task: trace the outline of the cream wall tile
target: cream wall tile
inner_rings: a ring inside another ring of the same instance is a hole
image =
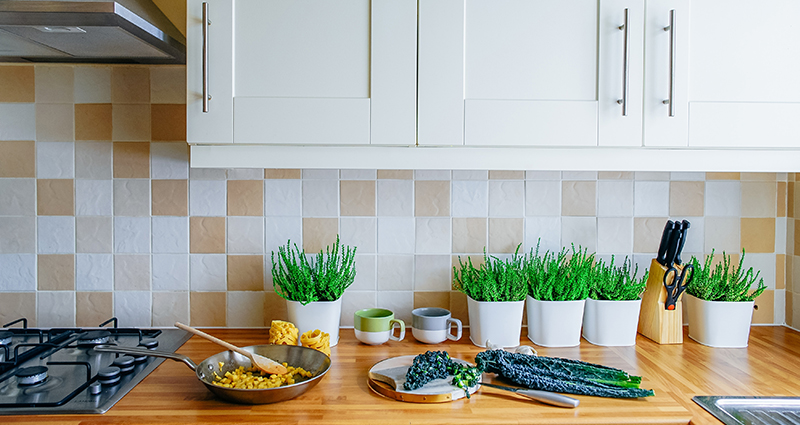
[[[340,180],[377,180],[377,170],[373,169],[344,169],[340,170]]]
[[[451,170],[414,170],[414,180],[450,180],[451,176]]]
[[[357,247],[358,253],[376,253],[377,218],[350,218],[344,217],[340,219],[340,239],[342,244]]]
[[[112,140],[117,141],[150,141],[151,131],[151,108],[149,104],[122,104],[114,103],[112,106]]]
[[[775,218],[741,218],[741,247],[748,253],[773,253],[775,248]]]
[[[342,301],[342,310],[340,326],[349,328],[353,328],[354,316],[355,312],[361,309],[368,308],[373,308],[378,306],[377,301],[377,296],[375,291],[346,291],[343,296]]]
[[[154,254],[152,257],[152,287],[154,291],[188,291],[190,279],[189,276],[189,254]]]
[[[653,256],[657,253],[659,247],[661,236],[667,220],[667,218],[657,217],[650,218],[634,217],[633,240],[633,253],[646,253]],[[684,247],[684,251],[689,252],[687,247]],[[649,260],[647,260],[646,267],[649,267]],[[687,245],[689,240],[687,237]]]
[[[35,291],[37,286],[36,279],[36,254],[10,254],[0,253],[0,291],[7,292]]]
[[[264,287],[264,257],[261,255],[227,255],[227,291],[263,291]]]
[[[75,177],[81,179],[110,179],[112,176],[112,143],[108,142],[80,141],[75,143]]]
[[[752,321],[753,324],[772,324],[774,317],[775,301],[774,290],[765,290],[755,301],[755,307],[753,312]]]
[[[87,103],[85,104],[75,104],[74,113],[75,121],[74,125],[75,129],[75,140],[104,141],[112,140],[112,105],[109,103]]]
[[[264,221],[263,217],[228,217],[227,238],[227,253],[256,254],[260,254],[264,253]]]
[[[523,244],[524,230],[524,219],[520,218],[489,218],[489,225],[488,251],[492,253],[514,253],[518,245]]]
[[[414,255],[381,255],[377,257],[377,285],[378,291],[408,291],[412,290],[412,279],[414,271]]]
[[[482,253],[485,247],[488,249],[487,242],[487,218],[452,218],[452,253]]]
[[[75,189],[76,215],[83,216],[111,216],[113,213],[113,194],[114,190],[112,180],[75,180]]]
[[[34,66],[4,66],[0,67],[0,102],[10,102],[33,103],[35,100],[35,73]]]
[[[378,180],[377,185],[377,212],[378,216],[409,216],[413,215],[413,201],[414,197],[413,192],[414,188],[412,180]]]
[[[710,253],[714,249],[718,253],[724,251],[730,254],[740,252],[740,219],[728,217],[705,217],[705,243],[704,252]]]
[[[608,181],[599,181],[597,184],[597,215],[601,217],[630,217],[633,215],[634,197],[634,182],[629,180],[612,180]]]
[[[227,278],[227,259],[225,254],[190,254],[190,285],[191,291],[225,291],[227,287],[226,276]]]
[[[43,327],[71,327],[75,325],[75,292],[69,291],[57,291],[53,292],[45,291],[39,291],[37,294],[37,325]]]
[[[302,170],[298,169],[264,169],[264,179],[302,179]]]
[[[190,217],[190,253],[224,253],[226,244],[225,217]]]
[[[764,181],[775,182],[777,179],[777,173],[759,172],[745,172],[740,174],[740,179],[743,181]]]
[[[415,239],[415,252],[429,254],[449,254],[451,251],[451,239],[450,218],[416,218],[415,228],[416,232]]]
[[[450,181],[415,181],[414,186],[414,200],[415,216],[450,216]]]
[[[629,217],[602,217],[597,219],[597,252],[604,254],[627,255],[633,252],[633,218]]]
[[[415,246],[415,223],[413,217],[404,218],[384,217],[378,217],[378,254],[413,254]]]
[[[266,242],[265,253],[277,252],[279,246],[285,246],[289,240],[293,244],[302,245],[302,223],[303,219],[300,217],[270,217],[266,219]]]
[[[303,236],[301,249],[308,253],[317,253],[329,246],[331,246],[335,243],[338,232],[338,219],[334,218],[303,218],[302,236]]]
[[[113,316],[113,296],[111,292],[76,292],[76,326],[81,327],[95,327],[104,321]]]
[[[647,181],[668,180],[670,179],[670,172],[635,172],[634,175],[635,180]]]
[[[15,177],[26,177],[31,178],[35,177],[36,154],[35,153],[35,142],[31,141],[5,141],[0,144],[0,177],[4,178]]]
[[[150,217],[124,217],[118,216],[114,218],[114,229],[115,253],[149,253],[151,248],[151,238]]]
[[[225,292],[208,292],[204,293],[198,292],[192,292],[190,295],[190,322],[192,326],[217,327],[223,327],[227,325],[226,318],[227,309],[226,302],[227,297]]]
[[[127,327],[144,327],[151,326],[152,310],[152,297],[150,292],[144,291],[122,291],[114,293],[114,313],[120,323]]]
[[[0,141],[35,140],[36,134],[36,113],[34,104],[20,103],[21,104],[5,103],[0,103]]]
[[[264,309],[264,327],[270,327],[272,320],[286,320],[287,315],[286,306],[286,301],[274,292],[266,292],[265,294]],[[343,299],[343,306],[342,323],[344,320],[345,314],[344,316],[345,301]],[[347,291],[344,295],[347,296]]]
[[[64,104],[43,104],[37,103],[35,108],[36,112],[36,137],[38,141],[55,141],[62,142],[74,140],[74,107],[72,103]]]
[[[113,256],[110,254],[76,254],[76,291],[111,291],[113,288]]]
[[[450,291],[450,306],[449,310],[452,312],[452,317],[456,318],[460,320],[464,326],[468,326],[469,322],[467,306],[467,300],[466,295],[460,292],[456,291]]]
[[[36,94],[35,99],[37,103],[70,103],[74,102],[74,73],[72,67],[60,65],[58,66],[35,65],[35,90]]]
[[[74,181],[71,179],[37,179],[37,213],[40,215],[74,215],[75,208],[74,205]]]
[[[228,292],[227,299],[227,326],[238,328],[263,328],[265,321],[265,296],[263,292]]]
[[[325,169],[302,169],[302,179],[320,179],[335,180],[339,178],[339,170]]]
[[[490,181],[488,194],[489,198],[489,217],[522,217],[524,214],[524,198],[525,190],[524,181]]]
[[[0,216],[6,215],[31,216],[35,214],[35,179],[0,179]]]
[[[631,180],[635,177],[633,172],[611,171],[599,171],[598,174],[598,179],[603,180]]]
[[[146,67],[113,67],[111,73],[111,101],[114,103],[150,103],[150,70]]]
[[[226,181],[191,180],[189,183],[189,213],[193,216],[226,216]]]
[[[74,143],[70,142],[37,142],[37,173],[39,178],[55,179],[57,178],[66,179],[70,179],[74,177]]]
[[[278,180],[265,180],[265,215],[270,216],[300,216],[302,213],[302,186],[300,180],[291,180],[282,179]]]
[[[443,291],[439,292],[414,292],[414,308],[433,307],[437,307],[447,309],[450,307],[450,291]]]
[[[486,217],[488,214],[488,181],[468,181],[454,180],[452,183],[452,202],[451,215],[454,217]]]
[[[150,181],[145,179],[134,179],[126,180],[120,179],[114,181],[114,214],[117,216],[149,216],[151,212],[151,206]]]
[[[227,214],[231,216],[263,216],[264,200],[264,194],[263,181],[259,180],[228,180],[227,185]]]
[[[35,253],[36,234],[35,233],[35,222],[34,217],[3,217],[0,221],[0,253],[6,254],[17,253]]]
[[[151,221],[152,231],[152,247],[153,253],[166,253],[185,254],[189,253],[189,217],[152,217]]]
[[[174,322],[189,323],[189,294],[186,292],[152,292],[152,326],[161,327],[169,327],[174,326]]]
[[[598,175],[596,171],[563,171],[562,174],[562,180],[597,180]]]
[[[152,215],[157,216],[184,216],[188,215],[188,180],[151,180],[152,203],[151,207]]]
[[[189,173],[189,178],[192,180],[226,180],[227,174],[225,169],[207,168],[190,168]]]
[[[452,180],[488,180],[488,171],[484,170],[452,170]]]
[[[302,180],[302,215],[305,217],[334,217],[339,215],[339,205],[338,180]]]
[[[353,283],[347,291],[375,291],[377,288],[377,255],[368,255],[356,254],[355,259],[356,275]]]
[[[145,255],[118,254],[114,256],[114,287],[115,291],[149,291],[151,288],[150,281],[151,277],[150,264],[150,255]]]
[[[7,323],[22,317],[27,317],[29,326],[37,326],[36,321],[36,293],[31,292],[25,293],[6,293],[0,300],[0,321]]]
[[[745,217],[777,217],[777,185],[775,181],[770,182],[752,181],[743,181],[741,184],[741,214]]]
[[[705,211],[707,216],[720,216],[731,217],[740,216],[741,212],[741,183],[737,181],[708,181],[706,184],[706,209]]]
[[[38,282],[38,290],[43,291],[53,291],[58,290],[71,291],[75,291],[75,264],[74,255],[70,254],[64,255],[39,255],[37,259],[38,272],[37,276]]]
[[[181,142],[152,142],[150,145],[151,167],[151,177],[154,179],[187,179],[189,176],[189,155],[188,144]]]
[[[186,103],[186,68],[183,66],[154,66],[150,68],[150,99],[151,103],[162,104],[177,104]]]
[[[377,170],[377,179],[395,179],[408,180],[413,179],[413,174],[412,170]]]
[[[705,181],[705,173],[701,172],[671,172],[670,175],[670,180],[675,181]]]
[[[553,217],[529,217],[525,219],[525,241],[523,247],[526,252],[536,248],[539,243],[539,251],[543,253],[548,250],[557,251],[561,249],[561,226],[562,217],[557,216]]]
[[[113,221],[112,217],[75,217],[76,226],[76,252],[81,253],[109,253],[113,252],[112,236],[113,232]]]
[[[569,246],[573,244],[587,249],[591,252],[597,252],[597,219],[593,217],[562,217],[561,224],[561,237],[563,246]]]
[[[594,216],[596,213],[596,181],[562,181],[562,195],[561,214],[567,216]]]
[[[340,215],[345,216],[374,216],[376,212],[376,188],[375,181],[340,181]]]
[[[395,318],[404,321],[409,327],[412,322],[411,312],[413,309],[413,292],[409,291],[378,291],[377,296],[377,306],[380,308],[385,308],[395,312]]]
[[[526,216],[560,216],[561,208],[561,183],[557,181],[525,181],[525,190]]]
[[[151,124],[151,132],[150,137],[152,141],[186,141],[186,104],[152,104],[150,108],[151,116],[150,120]]]
[[[489,180],[519,180],[524,179],[524,171],[504,170],[490,170],[488,176]]]
[[[113,161],[114,173],[113,171],[114,178],[150,178],[150,147],[149,143],[126,142],[115,142],[113,144],[114,154]]]
[[[634,216],[639,217],[669,216],[670,185],[670,182],[652,181],[637,181],[634,184]]]
[[[419,255],[415,256],[414,274],[414,291],[449,291],[451,287],[451,259],[449,254],[447,255]]]
[[[74,99],[75,103],[111,103],[111,67],[93,66],[77,66],[74,70]]]
[[[703,216],[705,204],[705,183],[701,181],[674,181],[670,183],[669,203],[670,201],[669,214],[672,216]]]
[[[75,218],[70,216],[68,217],[58,217],[60,216],[48,217],[37,217],[37,242],[39,254],[71,254],[75,252]]]
[[[778,217],[787,217],[787,200],[788,196],[787,189],[787,182],[777,182],[777,197],[776,208]]]

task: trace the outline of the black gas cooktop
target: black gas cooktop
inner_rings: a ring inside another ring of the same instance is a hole
[[[113,318],[101,324],[96,328],[57,328],[41,329],[27,327],[27,320],[23,318],[4,325],[0,330],[0,415],[41,414],[79,414],[104,413],[165,360],[147,356],[133,357],[110,353],[95,352],[92,347],[102,344],[137,347],[174,352],[191,337],[190,333],[177,329],[147,329],[118,327],[117,319]]]

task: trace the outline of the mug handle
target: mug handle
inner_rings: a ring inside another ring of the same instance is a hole
[[[448,330],[447,337],[448,339],[456,341],[462,337],[462,323],[459,319],[455,318],[448,318],[446,322]],[[454,324],[456,327],[456,336],[450,333]]]
[[[396,341],[400,341],[404,339],[405,333],[405,325],[403,321],[398,319],[390,319],[390,332],[389,339]],[[393,325],[399,325],[399,331],[400,329],[399,337],[394,337],[394,332],[395,326]]]

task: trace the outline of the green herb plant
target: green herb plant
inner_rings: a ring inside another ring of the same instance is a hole
[[[588,249],[575,248],[574,243],[571,247],[571,254],[565,247],[558,253],[547,251],[542,255],[539,254],[539,244],[532,251],[525,264],[524,271],[528,278],[529,286],[529,295],[536,300],[545,301],[569,301],[586,299],[589,294],[589,283],[592,279],[594,267],[594,254],[588,254]]]
[[[589,297],[596,300],[635,300],[640,299],[645,289],[649,271],[646,271],[642,277],[637,278],[638,270],[638,265],[632,265],[631,261],[626,257],[621,266],[615,266],[614,261],[614,256],[612,256],[610,263],[606,264],[603,260],[598,260],[594,267],[593,275],[589,284]]]
[[[476,268],[468,256],[466,264],[462,261],[459,255],[459,267],[453,267],[454,275],[453,287],[476,301],[520,301],[524,299],[527,292],[527,279],[523,271],[524,263],[524,255],[519,257],[520,243],[512,257],[504,261],[494,256],[488,256],[484,247],[484,263]]]
[[[275,251],[271,253],[272,265],[272,274],[276,293],[284,299],[299,302],[304,305],[316,301],[334,301],[340,298],[344,292],[353,282],[356,274],[355,265],[355,247],[341,245],[338,236],[333,246],[326,246],[324,253],[322,249],[312,260],[295,244],[292,250],[290,239],[285,247],[281,245],[278,250],[277,261]]]
[[[745,254],[744,248],[737,267],[732,267],[730,255],[726,255],[723,250],[723,261],[712,266],[714,251],[705,259],[705,263],[701,265],[697,258],[692,257],[691,262],[694,268],[692,279],[686,288],[686,292],[700,299],[708,301],[724,301],[728,302],[749,301],[755,300],[766,288],[762,278],[758,279],[761,271],[755,272],[752,267],[743,272],[743,265]],[[757,287],[751,291],[752,286],[758,280]]]

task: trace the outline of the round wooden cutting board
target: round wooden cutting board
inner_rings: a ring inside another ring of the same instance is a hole
[[[415,355],[407,355],[385,359],[373,365],[370,369],[368,375],[368,383],[370,388],[377,393],[391,399],[408,402],[421,403],[435,403],[446,402],[466,397],[465,391],[451,384],[453,376],[432,381],[417,390],[409,391],[404,389],[405,376],[414,359]],[[469,393],[472,394],[477,391],[478,385],[468,388]],[[465,364],[469,363],[458,359],[452,360]],[[395,384],[396,388],[391,384]]]

